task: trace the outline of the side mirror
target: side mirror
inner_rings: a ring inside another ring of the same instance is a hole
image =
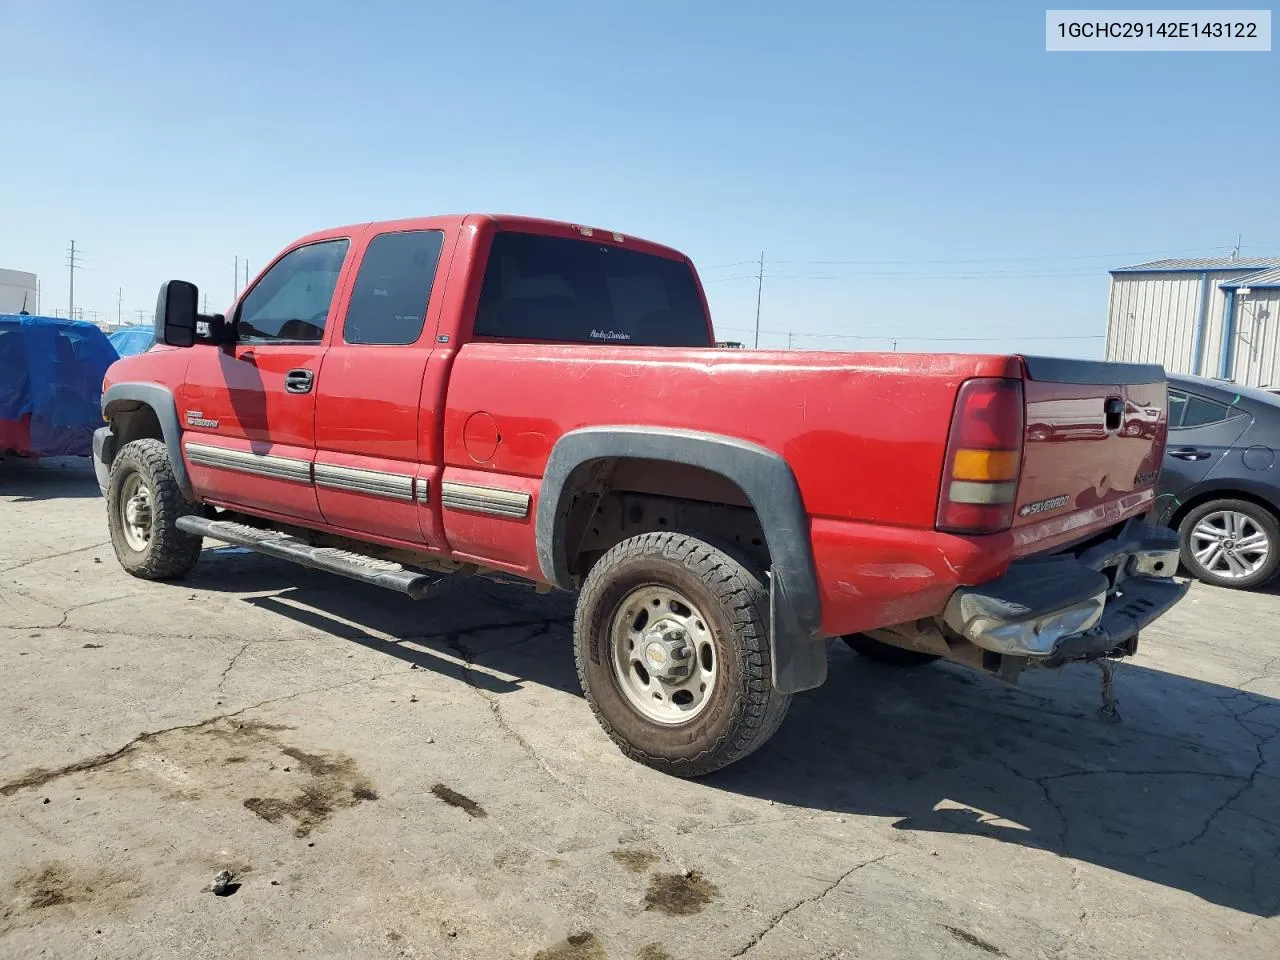
[[[172,280],[164,282],[160,289],[155,315],[155,336],[157,342],[177,347],[190,347],[196,342],[196,324],[198,316],[198,288],[188,281]]]

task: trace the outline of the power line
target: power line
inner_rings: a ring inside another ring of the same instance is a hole
[[[939,336],[916,336],[888,333],[880,335],[856,334],[805,333],[804,332],[763,329],[763,333],[791,338],[842,339],[863,341],[890,340],[921,342],[996,342],[1014,340],[1031,341],[1086,340],[1105,339],[1105,334],[1091,335],[1063,335],[1059,336],[1025,335],[1014,333],[999,335],[974,337],[968,336],[951,337]],[[750,333],[753,328],[717,325],[716,330]]]
[[[1082,254],[1001,257],[957,258],[939,258],[935,259],[919,258],[894,259],[880,258],[856,259],[820,259],[776,260],[772,263],[794,265],[804,264],[819,265],[872,265],[913,264],[932,265],[994,263],[1040,262],[1070,260],[1107,259],[1131,256],[1154,256],[1176,253],[1201,252],[1205,250],[1231,249],[1225,245],[1188,248]]]
[[[1102,252],[1098,253],[1024,256],[994,256],[963,258],[850,258],[773,260],[772,264],[790,266],[925,266],[948,265],[1042,263],[1112,259],[1124,257],[1157,256],[1232,249],[1232,245],[1201,246],[1188,248],[1167,248],[1155,250]],[[757,260],[698,265],[700,272],[750,265],[757,266]],[[1275,250],[1279,248],[1250,245],[1251,250]],[[727,277],[709,280],[703,282],[736,279]],[[1236,248],[1244,250],[1237,240]],[[754,273],[746,276],[756,278]]]
[[[1087,277],[1102,277],[1098,271],[1059,271],[1043,273],[1031,273],[1015,271],[977,271],[967,273],[919,272],[880,272],[837,274],[767,274],[769,279],[788,280],[850,281],[855,280],[970,280],[993,279],[1033,279]]]

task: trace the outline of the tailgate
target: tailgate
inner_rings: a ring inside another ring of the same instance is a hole
[[[1167,423],[1167,394],[1164,370],[1160,365],[1121,364],[1052,358],[1024,357],[1025,441],[1013,528],[1015,556],[1036,553],[1080,540],[1152,507],[1164,449]]]

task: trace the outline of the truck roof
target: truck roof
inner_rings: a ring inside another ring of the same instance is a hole
[[[673,248],[614,230],[586,224],[509,214],[468,213],[436,215],[387,220],[337,226],[314,232],[302,238],[300,242],[310,242],[348,235],[371,226],[384,231],[401,231],[425,229],[457,229],[487,221],[502,230],[585,237],[602,234],[614,242],[622,242],[629,248],[673,259],[688,260],[685,254]]]

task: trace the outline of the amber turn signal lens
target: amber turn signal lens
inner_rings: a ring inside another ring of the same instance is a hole
[[[1003,482],[1017,479],[1020,456],[1020,452],[1013,450],[996,450],[958,449],[955,454],[952,470],[952,478],[956,480],[987,482]]]

